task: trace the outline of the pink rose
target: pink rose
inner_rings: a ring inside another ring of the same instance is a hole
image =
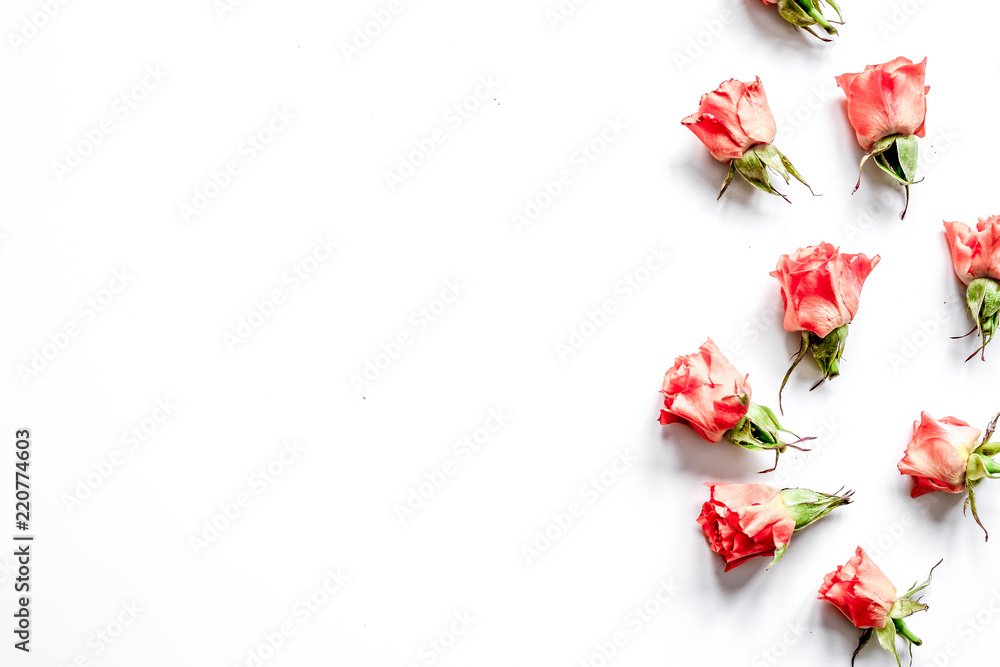
[[[729,172],[717,197],[722,197],[737,172],[753,186],[768,193],[787,198],[772,187],[768,173],[769,169],[783,178],[787,185],[791,176],[809,187],[792,163],[771,144],[776,134],[776,126],[759,76],[753,83],[745,83],[732,79],[722,83],[716,91],[702,95],[698,112],[680,121],[702,141],[716,160],[729,163]]]
[[[855,556],[850,559],[846,565],[838,567],[834,572],[827,574],[819,590],[818,599],[825,600],[833,604],[858,628],[884,628],[889,621],[889,613],[898,598],[895,586],[871,560],[861,547],[857,547]]]
[[[878,255],[871,259],[863,254],[841,254],[837,248],[826,242],[800,249],[790,255],[782,255],[776,267],[770,274],[781,283],[781,295],[785,310],[784,329],[790,332],[808,330],[823,339],[834,330],[852,321],[858,309],[861,290],[865,280],[881,259]]]
[[[751,558],[774,556],[776,552],[787,545],[796,527],[796,523],[785,507],[778,489],[764,484],[706,484],[711,490],[710,500],[704,504],[700,515],[697,520],[702,527],[712,550],[725,558],[727,572]]]
[[[779,490],[764,484],[721,484],[705,483],[710,490],[710,500],[705,503],[697,520],[702,527],[711,549],[725,558],[727,572],[754,557],[774,557],[772,565],[780,560],[789,544],[792,534],[819,520],[836,508],[850,503],[853,491],[842,495],[832,495],[799,488]]]
[[[981,431],[951,416],[937,421],[927,413],[922,411],[920,421],[914,422],[912,439],[908,445],[904,456],[897,466],[901,474],[913,476],[912,498],[936,491],[942,491],[950,493],[960,493],[966,491],[966,475],[971,453],[977,449]]]
[[[1000,215],[980,220],[975,231],[961,222],[944,222],[946,236],[956,274],[967,287],[966,300],[968,310],[977,327],[968,333],[978,332],[983,344],[965,360],[971,360],[978,352],[985,360],[985,348],[1000,327]]]
[[[966,286],[978,278],[989,278],[1000,281],[1000,216],[992,216],[985,219],[980,219],[975,230],[960,222],[944,222],[946,237],[952,258],[954,269],[958,277]]]
[[[848,116],[860,146],[868,152],[878,140],[893,135],[908,135],[925,136],[926,94],[930,89],[924,85],[926,58],[918,64],[906,58],[900,57],[887,63],[874,66],[868,65],[862,73],[846,73],[836,77],[837,84],[844,90],[848,103]]]
[[[682,423],[690,426],[709,442],[720,442],[725,433],[743,419],[749,409],[751,393],[747,375],[743,375],[730,363],[712,340],[708,339],[696,353],[677,357],[673,366],[665,375],[661,392],[664,396],[665,409],[661,410],[660,424]]]
[[[776,125],[759,78],[750,84],[731,79],[722,83],[716,91],[702,95],[699,110],[682,121],[708,148],[714,158],[723,162],[741,158],[746,150],[757,144],[770,144],[776,135]]]
[[[823,377],[813,388],[825,380],[839,375],[839,364],[845,347],[849,324],[857,312],[861,290],[866,279],[881,259],[878,255],[871,259],[863,254],[841,254],[837,248],[825,242],[819,245],[799,249],[793,254],[780,256],[775,271],[769,273],[781,283],[781,295],[785,311],[783,325],[787,332],[801,332],[800,349],[784,378],[779,393],[779,407],[784,386],[796,366],[810,351],[823,373]]]
[[[913,597],[929,587],[933,572],[941,561],[933,567],[926,581],[899,596],[894,585],[871,560],[861,547],[857,547],[855,555],[843,566],[828,574],[818,592],[818,599],[828,601],[836,607],[858,628],[865,630],[854,654],[854,658],[873,637],[877,636],[879,645],[896,658],[897,664],[901,664],[896,644],[897,638],[901,638],[909,645],[912,662],[912,645],[922,645],[921,641],[907,626],[904,619],[915,613],[926,610],[928,606]]]

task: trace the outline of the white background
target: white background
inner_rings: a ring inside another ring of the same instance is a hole
[[[14,430],[33,433],[33,654],[13,651],[12,546],[0,548],[2,664],[157,665],[270,665],[848,665],[859,632],[815,594],[824,576],[863,543],[902,591],[944,557],[926,600],[932,607],[909,624],[925,641],[914,664],[927,666],[953,642],[951,664],[969,665],[992,654],[997,551],[952,496],[917,504],[895,468],[921,409],[983,427],[1000,407],[995,388],[999,349],[965,364],[977,341],[948,339],[971,328],[947,253],[940,222],[995,214],[996,86],[990,10],[942,2],[843,0],[847,24],[832,45],[797,32],[761,2],[587,2],[555,26],[545,15],[557,2],[404,1],[389,25],[349,59],[342,50],[387,2],[248,1],[222,16],[210,0],[167,3],[67,2],[17,47],[10,42],[41,9],[38,2],[15,0],[4,5],[1,309],[4,358],[0,497],[13,534]],[[779,286],[768,274],[780,254],[822,241],[883,258],[866,284],[839,378],[809,393],[818,371],[806,360],[786,388],[784,424],[802,435],[820,435],[810,455],[787,453],[775,475],[756,475],[771,458],[704,441],[682,426],[658,426],[660,378],[673,361],[711,336],[750,377],[756,402],[771,405],[798,338],[781,330]],[[900,56],[928,59],[928,138],[919,141],[925,182],[913,187],[909,216],[901,222],[902,191],[868,164],[859,193],[850,197],[861,155],[832,77]],[[766,573],[761,559],[726,574],[695,523],[709,480],[856,490],[856,502],[795,537],[784,561]],[[793,206],[736,181],[720,203],[714,199],[726,171],[679,122],[720,80],[761,76],[780,129],[776,142],[822,197],[780,183]],[[511,220],[564,169],[573,181],[532,223],[519,231]],[[384,177],[439,128],[445,141],[394,191]],[[607,298],[617,310],[573,355],[556,352]],[[282,279],[328,236],[340,246],[300,287]],[[510,417],[471,458],[453,449],[497,408]],[[225,340],[277,288],[285,301],[239,346]],[[443,466],[454,473],[404,522],[395,507]],[[411,342],[359,392],[350,380],[402,333]],[[181,213],[231,159],[241,170],[197,216]],[[295,118],[251,161],[244,143],[268,125],[276,108]],[[525,555],[549,525],[578,502],[583,512],[535,559]],[[255,475],[293,438],[302,451],[262,490]],[[985,482],[980,495],[983,520],[1000,534],[1000,489]],[[624,128],[600,156],[582,161],[579,153],[611,120]],[[589,484],[627,451],[630,466],[599,494]],[[244,492],[250,503],[218,535],[205,530],[228,507]],[[54,166],[83,142],[88,155],[61,180]],[[650,275],[638,269],[661,246],[672,257]],[[442,314],[436,301],[450,279],[463,288]],[[447,634],[456,614],[475,619],[453,644]],[[858,664],[888,665],[892,658],[871,645]],[[265,641],[285,624],[293,631],[273,656]],[[85,144],[104,118],[113,128],[91,152]],[[620,632],[626,641],[605,664],[599,649]],[[179,406],[161,423],[150,422],[159,399]],[[456,123],[450,109],[470,96],[476,109]],[[321,586],[338,568],[347,582],[329,596]],[[669,603],[653,602],[662,582],[679,587]],[[132,450],[122,436],[134,427],[150,434]],[[122,269],[130,280],[118,294],[104,291]],[[297,605],[309,595],[325,602],[306,616]],[[615,287],[629,275],[647,279],[637,291]],[[656,611],[639,624],[631,610],[648,603]],[[421,307],[441,313],[424,327]],[[123,119],[121,95],[136,103]],[[105,300],[92,318],[87,299]]]

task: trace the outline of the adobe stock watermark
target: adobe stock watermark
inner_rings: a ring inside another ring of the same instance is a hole
[[[146,610],[142,603],[135,601],[127,601],[122,603],[112,617],[94,632],[88,636],[84,649],[78,651],[71,660],[61,663],[71,667],[91,667],[95,664],[94,660],[100,657],[125,634],[128,628],[132,627],[140,617],[145,614]]]
[[[286,472],[289,467],[298,460],[305,451],[305,446],[298,443],[293,437],[282,442],[280,451],[266,463],[260,466],[248,476],[244,488],[229,499],[219,504],[218,509],[210,518],[204,520],[199,530],[190,534],[188,538],[188,543],[195,555],[199,556],[212,545],[241,518],[260,496],[267,492]]]
[[[953,639],[946,642],[940,651],[931,652],[928,657],[929,663],[937,667],[945,667],[961,654],[962,650],[990,628],[1000,614],[1000,590],[995,589],[990,592],[988,600],[978,609],[971,613],[962,621],[958,624],[954,632],[964,643]],[[962,661],[963,665],[968,663]]]
[[[726,351],[727,358],[734,360],[746,352],[748,344],[754,343],[766,332],[772,332],[783,329],[784,310],[781,301],[772,301],[770,305],[758,315],[753,316],[736,330],[740,338],[729,345]]]
[[[555,32],[560,26],[568,21],[575,15],[579,8],[587,4],[589,0],[559,0],[544,12],[544,17],[549,26],[551,31]]]
[[[455,442],[451,449],[451,455],[422,476],[420,482],[409,487],[404,500],[393,505],[393,509],[401,525],[404,525],[440,491],[450,479],[460,472],[473,458],[478,452],[482,450],[510,419],[510,415],[501,406],[489,409],[487,418],[481,425]]]
[[[362,23],[355,26],[353,33],[349,39],[341,41],[339,46],[347,64],[351,63],[376,41],[396,18],[407,7],[412,4],[413,0],[389,0],[384,6],[371,11],[368,18]]]
[[[66,146],[63,158],[51,161],[53,172],[60,183],[82,165],[120,126],[125,121],[147,100],[152,92],[158,89],[167,78],[168,73],[163,71],[160,65],[150,65],[145,68],[141,77],[136,84],[114,98],[109,107],[108,113],[93,125],[82,130],[81,138]]]
[[[892,4],[892,10],[886,18],[879,19],[876,23],[883,40],[887,40],[891,36],[896,33],[912,19],[924,5],[925,5],[931,0],[906,0]]]
[[[446,279],[439,295],[412,311],[407,321],[407,325],[393,337],[380,343],[379,351],[364,360],[361,369],[348,378],[358,397],[363,397],[363,391],[380,378],[407,349],[450,309],[452,305],[469,287],[459,279]]]
[[[788,655],[789,651],[797,644],[808,631],[797,619],[804,617],[804,612],[800,612],[791,620],[786,623],[780,635],[768,646],[753,656],[750,663],[751,667],[770,667],[779,663],[782,658]]]
[[[37,0],[38,9],[22,17],[16,31],[12,30],[8,32],[8,40],[12,50],[16,54],[31,40],[35,38],[57,16],[61,13],[63,7],[69,4],[70,0]]]
[[[71,513],[78,508],[111,478],[126,461],[134,457],[175,413],[180,406],[169,397],[156,399],[153,407],[148,415],[123,432],[120,438],[121,447],[113,450],[105,457],[92,464],[92,471],[83,476],[77,478],[72,492],[64,493],[62,499],[64,506]]]
[[[395,169],[384,171],[383,177],[390,192],[393,193],[410,178],[462,127],[483,107],[488,100],[493,99],[501,83],[494,79],[493,75],[480,76],[471,91],[446,109],[442,115],[443,126],[439,125],[425,135],[413,141],[414,148],[405,150],[398,155]]]
[[[541,528],[536,530],[533,535],[520,549],[521,554],[528,566],[532,566],[584,517],[588,509],[604,497],[608,492],[624,475],[628,473],[638,459],[628,450],[619,450],[610,464],[600,472],[582,483],[578,490],[578,496],[563,509],[550,514],[546,524]]]
[[[297,116],[286,107],[273,108],[270,117],[254,132],[246,136],[238,145],[235,154],[223,162],[221,167],[216,170],[210,170],[200,185],[194,187],[191,200],[181,202],[178,206],[179,213],[184,223],[188,223],[205,212],[214,201],[227,189],[231,186],[234,180],[243,173],[245,168],[254,161],[275,142],[277,138],[289,128]]]
[[[213,0],[212,5],[212,9],[216,14],[217,18],[221,21],[225,20],[228,16],[246,4],[247,0]]]
[[[672,255],[661,246],[657,247],[650,246],[646,255],[637,267],[625,273],[613,284],[611,294],[600,301],[594,308],[586,310],[582,318],[571,326],[567,339],[556,341],[555,350],[559,360],[565,363],[573,356],[583,349],[623,306],[628,302],[661,270],[666,266],[666,262]]]
[[[833,100],[842,99],[843,93],[832,78],[828,82],[825,78],[821,84],[809,86],[809,93],[802,102],[791,111],[777,118],[777,143],[786,144],[796,132],[808,124],[816,112]]]
[[[244,344],[267,322],[273,317],[280,307],[287,303],[289,297],[303,286],[333,257],[341,245],[328,234],[317,238],[313,246],[301,259],[297,260],[282,273],[279,283],[260,298],[254,300],[248,314],[240,317],[232,328],[224,332],[223,341],[229,352],[233,353]]]
[[[877,537],[864,541],[860,545],[871,558],[876,562],[880,560],[884,554],[892,550],[901,540],[911,527],[916,525],[919,517],[925,516],[930,510],[930,500],[926,495],[912,499],[911,504],[914,509],[905,511],[895,520],[883,524],[882,531]]]
[[[711,18],[702,21],[700,30],[689,36],[683,47],[676,49],[672,52],[672,58],[678,73],[682,73],[688,67],[692,65],[714,45],[721,37],[727,27],[735,21],[736,16],[729,8],[724,8],[716,15]]]
[[[551,180],[543,179],[536,191],[527,197],[523,207],[510,215],[510,220],[518,234],[522,234],[526,228],[537,222],[544,212],[548,209],[575,183],[578,176],[588,171],[595,161],[605,154],[611,145],[617,142],[628,127],[619,116],[607,118],[598,133],[589,140],[581,144],[570,153],[566,164],[557,171]]]
[[[921,318],[916,322],[912,333],[901,338],[897,348],[887,353],[886,357],[892,371],[897,371],[917,358],[923,349],[936,339],[941,341],[945,336],[944,327],[950,322],[951,316],[950,311],[943,309],[938,309],[932,317]]]
[[[427,639],[419,646],[416,652],[417,659],[408,663],[407,667],[428,667],[435,664],[458,643],[478,621],[468,609],[459,612],[455,612],[445,628]]]
[[[653,594],[632,607],[624,616],[620,626],[611,632],[606,639],[596,642],[590,654],[577,662],[578,667],[606,667],[628,643],[654,620],[683,588],[672,579],[661,578],[657,582],[657,587]]]
[[[236,664],[240,667],[261,667],[277,655],[280,649],[286,645],[296,634],[299,629],[310,621],[334,600],[352,578],[342,567],[332,567],[325,570],[322,582],[293,603],[286,618],[275,625],[272,630],[262,633],[259,639]]]
[[[76,310],[76,317],[69,319],[67,323],[54,332],[48,334],[46,342],[31,350],[28,360],[17,367],[17,373],[26,386],[51,365],[87,327],[112,305],[132,282],[134,278],[127,268],[112,271],[110,280],[97,292],[81,301]]]

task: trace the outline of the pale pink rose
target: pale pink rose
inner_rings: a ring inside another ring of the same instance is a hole
[[[741,374],[727,359],[712,340],[708,339],[696,353],[677,357],[673,366],[665,375],[662,390],[665,407],[661,412],[659,420],[661,424],[680,423],[689,425],[705,439],[711,442],[720,442],[725,432],[737,424],[746,414],[749,408],[751,391],[746,375]]]
[[[762,484],[709,484],[710,500],[704,504],[700,515],[697,520],[702,527],[712,550],[725,557],[727,572],[751,558],[774,556],[777,550],[788,544],[797,525],[785,505],[777,488]]]
[[[855,556],[850,559],[846,565],[838,567],[834,572],[828,574],[819,590],[818,599],[825,600],[833,604],[858,628],[884,628],[889,621],[888,614],[898,598],[895,586],[871,560],[861,547],[857,547]]]
[[[874,66],[868,65],[862,73],[846,73],[836,77],[837,84],[844,90],[848,103],[848,116],[860,144],[867,152],[877,140],[891,135],[915,135],[923,138],[925,134],[926,94],[931,88],[924,86],[926,58],[917,64],[901,57],[886,63]]]
[[[946,237],[951,254],[955,272],[964,284],[968,285],[976,278],[990,278],[1000,281],[1000,216],[993,216],[980,220],[975,231],[961,222],[944,222]]]
[[[742,157],[746,150],[757,144],[769,144],[775,139],[776,125],[762,85],[758,76],[755,82],[745,83],[732,79],[722,83],[717,90],[703,95],[698,112],[681,121],[705,144],[715,159],[725,162]]]
[[[912,439],[908,445],[904,456],[897,466],[901,474],[913,476],[912,498],[936,491],[960,493],[966,490],[966,473],[970,454],[977,448],[981,431],[954,417],[945,417],[937,421],[926,412],[922,412],[920,421],[914,422]]]

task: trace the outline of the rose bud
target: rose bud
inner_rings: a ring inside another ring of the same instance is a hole
[[[896,647],[896,635],[901,635],[908,644],[912,660],[912,645],[921,645],[922,641],[910,631],[902,619],[929,607],[912,597],[928,587],[934,570],[941,562],[937,563],[931,570],[926,581],[899,596],[894,585],[861,548],[857,546],[856,553],[846,564],[827,574],[819,590],[818,599],[828,601],[836,607],[858,628],[865,630],[852,658],[852,663],[874,634],[883,648],[894,656],[900,665],[900,660]]]
[[[708,442],[720,442],[723,438],[747,450],[770,450],[775,452],[775,468],[779,456],[787,447],[803,450],[795,444],[813,438],[801,438],[790,444],[780,441],[779,432],[792,433],[782,427],[771,409],[751,402],[751,388],[748,382],[748,375],[743,375],[730,363],[712,340],[708,339],[695,353],[677,357],[672,368],[665,374],[661,392],[664,396],[664,405],[659,418],[660,424],[682,423],[691,427]],[[773,468],[761,472],[772,472]]]
[[[745,83],[732,79],[722,83],[717,90],[703,95],[698,112],[680,121],[702,141],[716,160],[729,164],[729,171],[717,198],[721,198],[737,172],[752,185],[766,192],[787,198],[772,187],[767,171],[768,167],[783,178],[787,185],[790,175],[809,187],[792,163],[771,144],[776,134],[776,126],[759,76],[754,83]]]
[[[825,243],[798,249],[794,254],[781,256],[774,271],[769,273],[781,283],[781,295],[785,311],[783,325],[787,332],[800,332],[801,338],[800,348],[779,389],[779,407],[781,403],[781,392],[795,367],[810,351],[823,372],[823,377],[811,388],[814,389],[825,380],[839,375],[839,365],[848,333],[848,325],[857,313],[860,295],[864,282],[880,260],[878,254],[870,259],[865,254],[843,254],[831,244]]]
[[[719,484],[705,483],[710,490],[710,500],[704,504],[697,522],[701,525],[713,551],[720,554],[726,561],[726,572],[755,557],[774,557],[768,569],[782,558],[793,534],[820,519],[838,506],[850,504],[853,491],[842,495],[828,495],[805,489],[778,489],[764,484]]]
[[[975,232],[961,222],[944,222],[946,239],[951,253],[954,269],[960,280],[967,286],[966,299],[969,311],[977,326],[966,335],[978,331],[983,341],[982,346],[970,355],[966,362],[980,352],[984,360],[985,348],[996,332],[1000,315],[1000,216],[992,216],[986,219],[980,219]]]
[[[916,137],[925,137],[926,93],[931,89],[924,85],[926,58],[918,64],[901,57],[887,63],[866,67],[862,73],[846,73],[836,77],[837,85],[843,89],[847,98],[848,117],[861,146],[866,152],[860,163],[858,182],[853,192],[860,188],[861,177],[860,172],[868,158],[874,158],[875,164],[905,187],[906,201],[901,217],[905,217],[909,198],[909,186],[915,183],[918,151]]]
[[[989,443],[997,423],[997,417],[989,424],[984,437],[980,441],[980,431],[961,420],[949,416],[937,421],[927,413],[922,411],[920,420],[913,424],[913,435],[903,457],[897,467],[901,474],[914,477],[911,497],[915,498],[925,494],[938,491],[956,494],[966,492],[965,507],[971,506],[974,518],[983,530],[988,541],[988,534],[977,513],[974,489],[983,479],[1000,477],[1000,467],[993,457],[1000,453],[1000,443]]]
[[[811,26],[818,25],[830,35],[836,35],[837,31],[830,21],[824,17],[821,10],[823,0],[774,0],[763,0],[764,4],[778,6],[779,15],[788,22],[803,29],[819,39],[826,42],[833,41],[823,37],[814,31]],[[832,0],[827,1],[836,12],[839,20],[834,23],[843,24],[843,20],[839,6]]]

